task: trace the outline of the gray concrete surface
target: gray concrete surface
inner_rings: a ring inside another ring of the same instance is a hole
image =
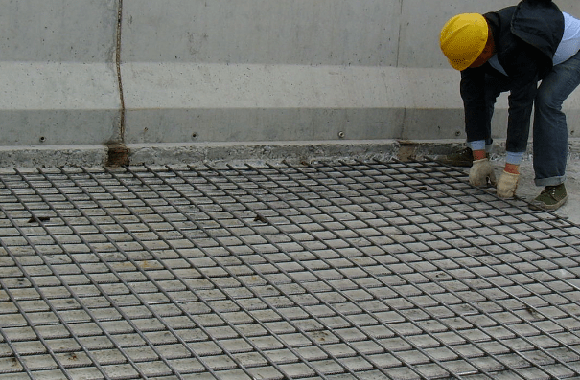
[[[121,106],[117,74],[114,63],[116,52],[118,0],[108,0],[97,2],[89,0],[70,1],[64,0],[33,0],[29,1],[1,0],[0,5],[2,11],[0,15],[0,56],[0,145],[5,149],[12,146],[16,151],[21,147],[52,145],[102,145],[119,139]],[[69,161],[74,162],[75,156],[71,156]],[[42,160],[41,154],[35,159]],[[10,163],[0,163],[6,167]]]
[[[555,214],[529,211],[521,200],[502,201],[489,192],[470,187],[463,171],[424,161],[404,163],[349,158],[310,163],[248,162],[106,169],[100,168],[0,169],[0,380],[118,379],[153,380],[277,380],[281,379],[362,380],[460,378],[468,380],[499,380],[574,379],[580,377],[580,227]]]
[[[462,106],[458,94],[459,74],[449,68],[438,48],[438,33],[445,20],[457,12],[491,10],[514,4],[513,0],[474,1],[447,0],[436,3],[413,0],[309,0],[297,2],[254,0],[239,0],[233,9],[229,1],[200,1],[110,0],[104,1],[36,0],[24,3],[13,0],[1,0],[0,85],[4,90],[0,98],[1,167],[9,167],[22,152],[34,162],[46,161],[45,165],[82,166],[96,157],[93,152],[113,143],[174,149],[176,154],[197,143],[252,144],[300,142],[310,144],[376,140],[433,140],[463,138]],[[580,115],[580,94],[574,94],[564,106],[571,119],[570,136],[578,135]],[[493,133],[500,139],[505,133],[506,97],[500,99]],[[580,5],[574,0],[559,0],[561,8],[580,16]],[[92,147],[85,156],[61,154],[72,146]],[[98,166],[107,159],[93,161]]]

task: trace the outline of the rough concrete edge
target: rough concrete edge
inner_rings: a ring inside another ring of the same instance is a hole
[[[98,145],[61,146],[57,145],[48,145],[46,146],[24,146],[20,147],[6,146],[0,146],[0,168],[9,168],[13,167],[32,168],[63,167],[88,167],[103,166],[107,159],[107,147]]]
[[[391,159],[398,155],[400,144],[395,140],[383,140],[379,141],[345,141],[335,142],[331,141],[313,142],[308,141],[292,142],[222,143],[180,144],[140,145],[129,145],[131,165],[173,165],[197,163],[211,163],[215,164],[224,163],[249,162],[278,162],[301,163],[327,159],[336,159],[355,156],[364,159]]]
[[[464,140],[425,140],[409,141],[405,140],[319,141],[235,143],[160,144],[134,144],[122,147],[123,158],[118,166],[130,165],[135,166],[149,165],[154,166],[214,163],[212,164],[227,163],[232,164],[244,162],[249,163],[269,162],[310,163],[318,161],[355,158],[365,160],[376,159],[386,161],[394,159],[404,161],[429,157],[433,158],[450,153],[464,147]],[[21,167],[97,167],[111,165],[111,147],[103,146],[54,146],[36,146],[18,147],[0,146],[0,168]],[[580,160],[580,138],[570,139],[570,160]],[[499,160],[505,155],[505,144],[497,143],[492,152],[492,158]],[[531,144],[529,144],[526,159],[531,159]]]
[[[286,161],[292,163],[308,162],[355,157],[364,160],[376,159],[385,160],[397,159],[403,161],[416,159],[433,158],[454,152],[465,147],[465,142],[461,139],[449,140],[354,140],[332,141],[267,142],[247,143],[209,143],[187,144],[139,144],[129,145],[129,160],[132,165],[163,165],[182,164],[196,162],[212,162],[210,163],[245,161]],[[570,159],[580,160],[580,138],[570,140]],[[496,143],[492,151],[492,157],[498,160],[505,156],[505,143]],[[532,160],[532,145],[530,142],[524,159]]]

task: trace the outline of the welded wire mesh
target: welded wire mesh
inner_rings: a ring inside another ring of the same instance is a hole
[[[0,379],[471,379],[533,379],[580,378],[580,228],[549,213],[531,213],[521,201],[502,201],[489,192],[469,187],[464,172],[429,162],[324,162],[307,166],[283,164],[160,167],[28,169],[8,169],[0,171]]]

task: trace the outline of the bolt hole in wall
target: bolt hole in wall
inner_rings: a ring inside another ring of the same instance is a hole
[[[46,137],[42,136],[39,138],[39,142],[41,143],[45,143],[46,141]]]

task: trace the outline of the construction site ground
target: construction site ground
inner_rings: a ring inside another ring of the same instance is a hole
[[[298,164],[263,162],[152,167],[0,169],[0,379],[153,379],[157,380],[374,379],[580,379],[580,203],[578,162],[571,162],[568,181],[569,203],[557,212],[533,212],[526,205],[541,190],[534,187],[531,163],[524,163],[518,199],[500,200],[493,189],[477,189],[468,184],[467,171],[424,160],[409,162],[347,159]]]

